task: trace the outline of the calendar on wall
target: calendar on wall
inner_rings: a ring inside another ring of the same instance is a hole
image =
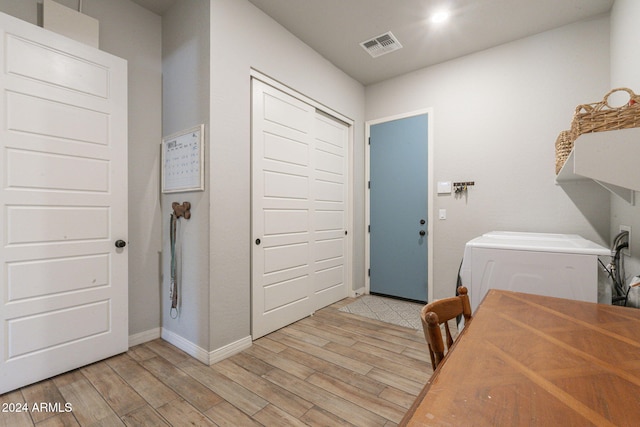
[[[169,193],[191,191],[204,191],[204,125],[202,124],[197,126],[163,138],[162,143],[162,193]]]

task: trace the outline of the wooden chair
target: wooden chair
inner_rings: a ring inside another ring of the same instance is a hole
[[[472,319],[470,303],[466,287],[462,286],[458,288],[458,296],[437,300],[424,306],[421,312],[421,317],[425,338],[428,344],[432,367],[435,370],[445,356],[445,348],[440,325],[444,323],[444,328],[446,333],[447,353],[453,344],[453,339],[448,325],[448,321],[455,318],[460,315],[464,316],[466,326]]]

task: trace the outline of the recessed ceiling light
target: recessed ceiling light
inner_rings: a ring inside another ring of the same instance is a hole
[[[442,23],[448,20],[450,15],[449,11],[445,10],[442,10],[435,13],[431,16],[431,22],[436,23]]]

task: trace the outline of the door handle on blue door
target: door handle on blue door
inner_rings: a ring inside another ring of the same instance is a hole
[[[419,232],[420,236],[425,236],[426,234],[427,233],[423,230],[420,230]]]

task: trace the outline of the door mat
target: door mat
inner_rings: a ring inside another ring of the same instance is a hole
[[[375,295],[364,295],[359,297],[353,302],[339,309],[339,311],[346,312],[365,317],[397,325],[414,329],[422,329],[420,314],[423,304],[383,297]]]

